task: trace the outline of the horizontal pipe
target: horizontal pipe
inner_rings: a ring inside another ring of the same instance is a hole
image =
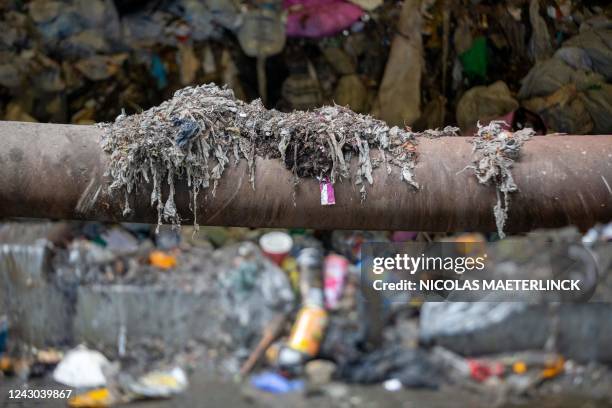
[[[472,148],[468,138],[445,137],[437,139],[421,138],[418,144],[419,157],[414,176],[421,187],[417,192],[401,180],[397,169],[388,174],[382,168],[374,169],[374,185],[369,186],[366,200],[361,202],[358,188],[351,179],[335,185],[336,206],[321,206],[318,182],[305,178],[298,184],[294,200],[293,175],[276,160],[258,158],[256,165],[255,190],[251,187],[245,162],[227,168],[213,198],[210,192],[200,194],[198,204],[198,224],[205,225],[264,227],[302,227],[322,229],[363,229],[449,231],[495,231],[495,225],[492,208],[496,200],[495,187],[479,184],[470,170],[459,172],[472,161]],[[108,157],[100,148],[101,129],[90,126],[0,122],[0,217],[17,217],[142,222],[157,222],[157,213],[150,206],[150,186],[143,185],[132,199],[133,213],[122,216],[122,197],[108,196],[104,174]],[[520,192],[513,194],[506,229],[511,232],[526,231],[537,228],[576,225],[582,229],[612,220],[612,136],[536,136],[524,145],[520,160],[514,166],[513,173]],[[182,217],[192,217],[188,204],[188,194],[182,181],[177,192],[177,207]],[[192,219],[186,218],[183,223],[192,223]]]

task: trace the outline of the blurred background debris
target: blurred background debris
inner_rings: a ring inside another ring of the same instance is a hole
[[[230,87],[240,100],[262,99],[266,105],[284,111],[313,108],[334,102],[362,113],[371,113],[393,125],[407,125],[419,130],[457,123],[466,134],[475,129],[477,121],[505,118],[520,109],[529,113],[522,127],[539,122],[547,132],[576,133],[610,133],[612,126],[608,113],[612,107],[612,92],[609,82],[612,76],[612,30],[610,5],[605,2],[574,0],[439,1],[335,1],[303,0],[248,1],[184,0],[141,1],[102,0],[24,1],[7,0],[1,4],[0,26],[4,34],[0,44],[0,115],[1,119],[84,124],[112,120],[122,112],[136,113],[158,104],[183,86],[213,82]]]
[[[597,227],[584,235],[572,228],[534,233],[501,241],[494,234],[432,234],[401,231],[392,232],[288,230],[209,227],[184,227],[179,231],[165,227],[156,235],[154,226],[141,224],[47,223],[0,223],[0,317],[0,367],[9,387],[24,384],[46,386],[53,380],[77,391],[70,406],[105,406],[145,399],[196,397],[203,391],[188,385],[205,377],[250,390],[248,400],[267,401],[261,394],[290,395],[339,407],[349,396],[346,386],[359,392],[361,386],[381,384],[385,392],[436,392],[442,402],[449,392],[466,392],[484,407],[492,401],[507,403],[574,393],[583,401],[611,401],[612,357],[608,346],[612,338],[609,303],[565,304],[534,304],[515,302],[424,302],[418,298],[385,298],[375,304],[362,289],[361,246],[371,242],[409,242],[425,246],[433,241],[464,242],[486,246],[497,273],[533,276],[564,261],[559,256],[552,260],[544,249],[549,242],[570,243],[588,248],[598,284],[594,299],[604,299],[612,293],[609,225]],[[387,397],[373,395],[374,401],[385,401]]]
[[[319,231],[300,229],[277,231],[206,226],[174,228],[136,224],[5,221],[0,222],[0,406],[8,389],[75,387],[71,407],[106,406],[146,399],[173,398],[156,406],[254,406],[431,406],[444,406],[461,399],[471,406],[610,406],[612,399],[610,304],[529,305],[522,303],[429,303],[415,297],[398,302],[367,299],[361,291],[361,247],[367,242],[433,242],[442,240],[499,243],[497,234],[456,234],[404,231]],[[283,111],[308,110],[335,103],[413,131],[456,125],[467,135],[476,133],[478,121],[503,120],[513,132],[531,126],[537,133],[612,134],[612,4],[595,0],[91,0],[5,0],[0,3],[0,120],[89,124],[112,121],[122,113],[138,113],[155,106],[185,86],[212,82],[230,88],[239,100],[261,99],[267,108]],[[612,227],[609,223],[581,233],[573,229],[546,232],[548,241],[578,243],[591,254],[599,283],[595,296],[608,299],[612,292]],[[502,266],[510,272],[529,267],[525,259],[510,259]],[[532,246],[532,235],[516,238]],[[190,141],[187,123],[183,143]]]

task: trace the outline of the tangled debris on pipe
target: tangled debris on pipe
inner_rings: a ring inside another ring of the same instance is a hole
[[[478,181],[483,184],[493,185],[496,187],[497,201],[493,209],[497,230],[500,238],[505,238],[504,227],[507,219],[510,202],[509,194],[517,192],[518,188],[513,178],[511,170],[515,161],[519,159],[521,148],[525,142],[531,138],[535,133],[532,128],[525,128],[515,132],[511,132],[504,129],[505,121],[494,121],[485,127],[478,123],[478,131],[476,137],[472,140],[474,157],[473,163],[464,169],[473,169]]]
[[[110,187],[111,193],[124,193],[124,215],[131,213],[130,196],[138,188],[152,183],[151,205],[157,208],[159,226],[165,221],[179,227],[182,218],[175,205],[175,181],[185,179],[189,188],[194,224],[197,225],[196,202],[200,191],[211,188],[213,194],[232,158],[236,165],[243,157],[248,163],[251,185],[255,186],[255,157],[277,158],[297,179],[308,177],[335,183],[354,175],[355,183],[359,186],[362,200],[366,199],[366,183],[373,184],[372,169],[382,163],[390,174],[392,165],[399,167],[402,180],[414,188],[418,188],[413,172],[416,162],[416,137],[422,134],[387,125],[367,115],[362,115],[340,106],[327,106],[311,111],[296,111],[285,113],[266,109],[258,99],[248,104],[235,98],[232,91],[209,84],[196,87],[188,87],[177,91],[171,99],[142,113],[133,115],[120,114],[113,123],[105,123],[98,125],[104,130],[102,148],[111,158],[107,174],[112,180]],[[457,128],[448,127],[443,130],[422,133],[426,136],[456,135]],[[355,169],[350,168],[350,159],[354,154],[360,158]],[[380,157],[371,157],[370,149],[380,150]],[[168,195],[163,197],[163,183],[168,183]]]

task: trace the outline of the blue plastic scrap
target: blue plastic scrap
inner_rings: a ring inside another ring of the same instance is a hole
[[[292,380],[284,377],[276,372],[270,371],[266,371],[251,377],[251,385],[255,388],[264,391],[276,394],[281,394],[300,391],[304,389],[304,383],[302,380],[294,379]]]
[[[151,64],[150,71],[153,76],[156,80],[157,88],[161,90],[165,88],[168,84],[167,73],[164,65],[160,57],[155,53],[151,58]]]
[[[0,316],[0,355],[2,355],[6,350],[7,341],[8,335],[8,319],[4,316]]]
[[[200,125],[194,120],[186,118],[182,118],[178,119],[173,119],[173,125],[179,128],[179,130],[175,140],[177,144],[180,148],[185,148],[189,143],[200,131]]]

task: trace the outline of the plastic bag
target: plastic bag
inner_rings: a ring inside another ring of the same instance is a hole
[[[478,86],[471,89],[464,93],[457,106],[456,116],[459,126],[464,130],[474,127],[479,120],[484,121],[488,121],[506,114],[515,110],[519,107],[519,103],[512,96],[506,84],[502,81],[498,81],[489,86]]]

